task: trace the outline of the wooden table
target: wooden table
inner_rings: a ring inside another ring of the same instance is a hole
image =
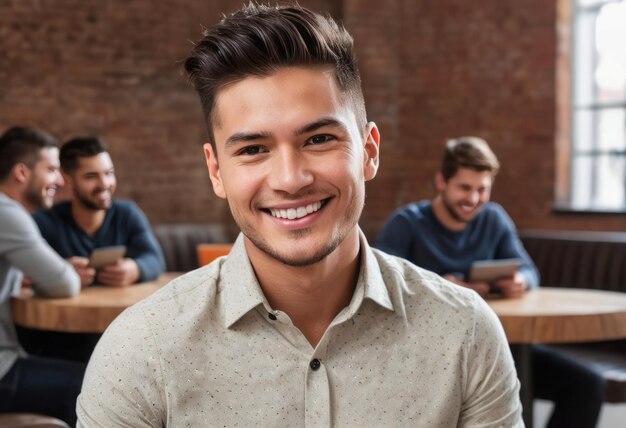
[[[102,333],[115,318],[126,308],[150,295],[170,281],[182,273],[176,272],[167,272],[155,280],[120,288],[97,286],[91,286],[83,290],[76,296],[69,298],[52,299],[32,296],[27,294],[13,298],[11,302],[12,316],[15,323],[23,327],[52,331],[72,333]]]
[[[488,303],[498,316],[503,326],[512,350],[521,384],[521,397],[526,427],[532,427],[532,409],[533,401],[531,351],[531,344],[574,342],[586,342],[626,338],[626,293],[595,290],[556,288],[540,288],[531,291],[521,298],[489,300]]]

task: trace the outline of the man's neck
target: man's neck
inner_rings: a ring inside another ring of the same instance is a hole
[[[75,200],[72,200],[71,207],[72,215],[78,227],[88,235],[94,235],[103,224],[106,214],[106,210],[96,210],[90,209],[84,206],[79,202]]]
[[[17,186],[12,186],[8,184],[2,184],[0,187],[0,192],[4,193],[5,195],[19,204],[30,213],[33,213],[37,208],[31,205],[24,196],[23,190],[16,187]]]
[[[309,266],[297,267],[285,265],[257,249],[251,242],[246,239],[246,248],[253,247],[248,252],[257,277],[265,296],[272,308],[286,313],[296,327],[297,326],[314,348],[317,344],[330,324],[339,312],[348,305],[351,300],[359,274],[359,255],[360,246],[358,229],[353,235],[346,238],[335,251],[319,262]]]
[[[447,209],[444,205],[441,195],[439,195],[432,201],[431,206],[435,217],[443,227],[453,232],[459,232],[463,231],[466,227],[468,223],[457,220],[451,216]]]

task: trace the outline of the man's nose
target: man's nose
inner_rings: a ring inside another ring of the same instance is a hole
[[[105,175],[100,175],[99,178],[98,183],[99,187],[106,189],[109,189],[107,188],[111,187],[113,181],[112,177]]]
[[[313,183],[314,176],[310,168],[310,162],[305,155],[290,147],[290,148],[276,150],[273,154],[273,158],[270,169],[268,183],[273,190],[286,192],[292,194],[296,193],[305,187]]]

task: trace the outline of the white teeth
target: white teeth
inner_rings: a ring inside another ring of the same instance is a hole
[[[301,218],[307,215],[317,211],[321,208],[322,205],[320,201],[313,203],[308,205],[295,208],[283,209],[270,209],[271,215],[278,218],[283,218],[291,220]]]

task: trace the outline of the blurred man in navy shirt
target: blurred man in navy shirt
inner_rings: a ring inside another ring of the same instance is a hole
[[[113,200],[116,182],[113,164],[104,144],[97,138],[87,137],[73,139],[64,144],[60,152],[61,167],[65,177],[72,190],[72,200],[56,204],[51,209],[37,212],[34,217],[45,239],[61,256],[68,259],[80,276],[83,287],[95,281],[104,285],[118,287],[156,278],[164,269],[164,259],[157,241],[143,212],[133,202]],[[89,266],[89,257],[93,249],[118,245],[126,245],[126,255],[115,264],[107,266],[98,271]]]

